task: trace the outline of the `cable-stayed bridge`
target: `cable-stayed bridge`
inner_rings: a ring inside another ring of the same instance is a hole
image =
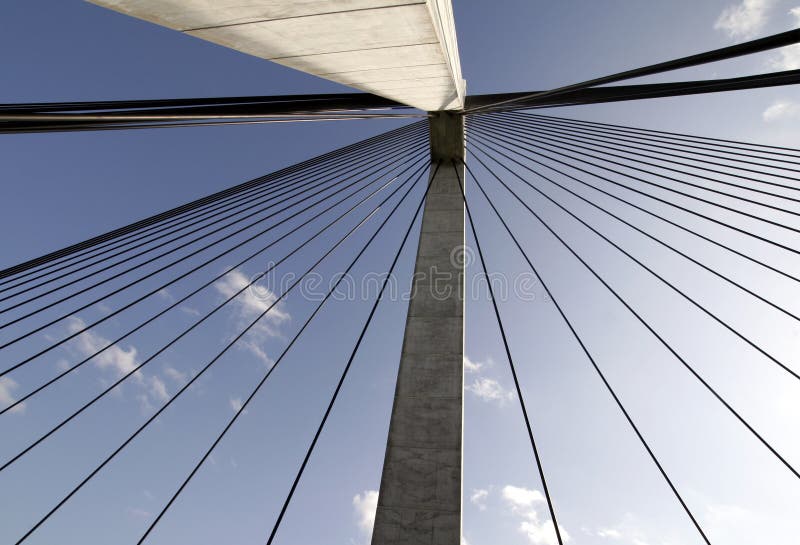
[[[181,32],[356,88],[360,93],[12,104],[0,106],[0,133],[147,130],[179,127],[388,119],[411,120],[399,128],[346,146],[0,271],[0,349],[6,354],[0,375],[11,379],[69,343],[85,340],[111,319],[123,323],[125,334],[97,343],[53,374],[27,387],[0,411],[2,419],[90,363],[100,361],[138,331],[160,328],[194,296],[207,294],[246,263],[270,262],[262,272],[229,285],[224,300],[168,334],[157,349],[131,363],[121,376],[54,420],[50,428],[0,464],[0,472],[13,472],[16,464],[87,415],[126,381],[135,381],[162,355],[200,341],[196,333],[222,310],[250,297],[296,255],[312,256],[305,271],[255,304],[239,329],[110,452],[98,457],[82,479],[70,484],[15,542],[25,543],[90,482],[103,476],[118,457],[205,377],[215,372],[224,356],[281,312],[281,304],[326,262],[335,262],[339,273],[309,306],[283,347],[173,491],[137,542],[143,544],[182,496],[251,403],[282,368],[285,355],[315,341],[314,324],[352,279],[365,277],[365,267],[378,275],[365,313],[342,316],[359,324],[306,450],[280,494],[282,501],[263,537],[267,543],[280,542],[280,527],[367,337],[396,281],[410,293],[372,543],[456,545],[461,542],[464,361],[464,317],[470,308],[464,268],[472,264],[485,278],[492,311],[531,449],[531,467],[542,484],[554,540],[563,545],[557,488],[548,485],[548,461],[537,444],[537,414],[527,407],[507,312],[492,275],[506,273],[487,253],[500,236],[544,291],[556,314],[672,496],[701,542],[713,543],[688,495],[676,482],[577,325],[513,217],[524,216],[629,313],[715,403],[793,479],[800,477],[795,464],[670,340],[604,270],[542,211],[542,204],[571,220],[592,243],[661,285],[674,298],[706,316],[744,350],[753,351],[788,381],[799,379],[797,364],[739,327],[723,313],[699,299],[652,260],[603,228],[596,217],[624,227],[745,299],[754,300],[785,320],[800,320],[791,307],[729,271],[720,270],[648,227],[651,220],[782,281],[800,281],[792,272],[748,249],[754,244],[797,255],[800,249],[790,242],[799,231],[789,220],[796,215],[800,149],[575,119],[537,113],[537,109],[734,91],[797,84],[800,70],[719,79],[620,85],[629,80],[760,53],[800,42],[800,29],[549,90],[470,96],[462,75],[451,5],[443,0],[399,4],[372,0],[345,2],[191,2],[103,0],[96,3]],[[75,315],[96,305],[106,305],[109,311],[92,322],[75,322]],[[398,276],[404,254],[415,254],[413,274]],[[71,324],[68,334],[54,337],[51,328]],[[158,300],[167,288],[176,295]]]

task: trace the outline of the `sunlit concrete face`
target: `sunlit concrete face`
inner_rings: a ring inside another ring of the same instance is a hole
[[[427,111],[462,108],[465,89],[461,74],[455,30],[450,0],[405,1],[397,0],[262,0],[243,3],[235,0],[89,0],[93,3],[252,55],[394,100]]]

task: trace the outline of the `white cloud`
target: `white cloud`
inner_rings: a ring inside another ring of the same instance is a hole
[[[507,402],[514,399],[514,393],[502,387],[499,382],[493,379],[484,377],[478,377],[470,384],[465,387],[466,390],[471,392],[484,401],[489,402],[496,402],[502,406]]]
[[[243,404],[241,399],[239,398],[232,398],[228,400],[231,407],[234,412],[238,412],[242,408]]]
[[[248,286],[250,281],[240,270],[236,269],[226,275],[214,284],[218,292],[227,299],[244,290],[230,302],[238,319],[237,327],[244,328],[266,311],[268,311],[248,332],[236,345],[249,351],[269,367],[273,362],[262,347],[265,338],[278,335],[276,327],[290,318],[282,303],[274,304],[277,300],[277,295],[269,289],[255,284]]]
[[[200,316],[201,314],[202,313],[198,310],[192,307],[186,306],[185,305],[180,307],[180,310],[187,314],[191,316]]]
[[[464,356],[464,369],[465,373],[477,373],[483,368],[484,364],[481,362],[475,362],[471,360],[466,356]]]
[[[367,490],[360,494],[355,495],[352,501],[354,508],[359,529],[366,535],[371,535],[374,524],[378,501],[378,491],[374,490]]]
[[[7,407],[18,400],[12,396],[11,391],[17,389],[18,385],[14,380],[6,376],[0,377],[0,408]],[[15,413],[20,414],[25,411],[25,403],[21,403],[9,411],[9,413]]]
[[[166,386],[162,379],[157,376],[152,376],[150,379],[150,393],[152,397],[161,401],[167,401],[170,397],[166,389]]]
[[[508,485],[503,488],[502,493],[503,497],[515,511],[528,510],[533,509],[535,504],[544,503],[546,500],[543,494],[536,490]]]
[[[92,359],[96,367],[102,370],[113,372],[116,380],[135,370],[140,364],[137,347],[130,345],[126,349],[116,343],[106,348],[112,341],[91,330],[87,330],[76,337],[70,346],[71,350],[83,357],[89,357],[103,349],[103,351]],[[170,398],[166,385],[163,379],[157,375],[148,376],[141,371],[134,371],[133,376],[139,391],[134,397],[138,402],[143,412],[149,412],[155,408],[155,403],[163,403]],[[76,333],[86,327],[85,321],[76,316],[71,316],[67,325],[69,333]],[[117,394],[121,393],[121,385],[114,390]],[[169,376],[169,367],[165,373]]]
[[[787,100],[779,100],[774,102],[762,113],[762,117],[765,122],[775,122],[800,119],[800,105],[799,103]]]
[[[465,386],[465,390],[470,392],[485,402],[495,402],[502,406],[507,402],[514,399],[514,393],[506,389],[495,379],[482,376],[481,373],[495,364],[490,357],[483,361],[475,361],[466,356],[464,358],[464,373],[475,375],[471,383]]]
[[[136,398],[139,403],[141,411],[144,413],[148,413],[154,410],[154,407],[150,401],[149,397],[146,393],[143,393],[136,395]]]
[[[275,361],[267,354],[262,345],[262,341],[257,332],[253,333],[257,326],[251,330],[252,335],[248,338],[247,334],[240,342],[241,347],[249,351],[260,360],[262,361],[267,368],[271,368]]]
[[[469,545],[469,543],[465,537],[463,535],[461,538],[461,545]]]
[[[794,44],[779,49],[769,63],[774,70],[791,70],[800,69],[800,44]],[[800,27],[800,6],[790,9],[788,13],[793,19],[793,28]]]
[[[475,504],[481,511],[486,510],[486,501],[490,492],[486,489],[473,489],[470,499],[471,503]]]
[[[653,531],[644,531],[649,526],[632,513],[629,512],[624,515],[618,524],[601,527],[594,531],[587,530],[586,533],[591,536],[596,536],[615,543],[627,545],[667,545],[679,543],[671,540],[662,534],[657,541],[650,540],[650,534],[658,533]]]
[[[178,384],[182,384],[186,382],[187,378],[186,373],[179,371],[172,367],[169,366],[164,369],[164,374],[173,381]]]
[[[727,33],[729,37],[735,40],[747,40],[753,38],[761,31],[765,24],[769,10],[774,5],[774,0],[742,0],[739,4],[727,6],[720,15],[714,25],[715,30],[721,30]]]
[[[164,299],[168,301],[174,301],[174,298],[170,292],[165,288],[163,288],[157,292],[157,295]]]
[[[800,44],[794,44],[789,46],[784,47],[777,51],[776,57],[770,61],[770,66],[779,71],[800,69]]]
[[[520,524],[520,531],[524,533],[532,545],[558,545],[558,539],[552,521],[548,519],[544,522],[540,524],[538,517],[530,520],[524,521]],[[569,541],[570,537],[563,527],[560,527],[562,540],[565,542]]]
[[[612,528],[602,528],[597,531],[597,536],[600,537],[605,538],[618,539],[622,538],[622,534],[619,530]]]
[[[141,519],[147,519],[152,517],[152,513],[144,509],[139,508],[129,507],[126,511],[128,515],[134,518]]]
[[[127,350],[115,344],[93,358],[94,364],[102,369],[112,368],[120,376],[127,374],[137,366],[137,349],[131,345]],[[87,357],[106,347],[111,341],[94,332],[89,330],[80,334],[74,341],[73,347],[83,356]],[[74,316],[69,318],[68,327],[69,332],[73,334],[85,328],[86,324],[79,318]],[[141,381],[141,377],[137,372],[137,378]]]
[[[512,514],[520,518],[519,531],[524,534],[532,545],[558,545],[558,541],[554,526],[550,519],[542,521],[537,508],[547,501],[543,494],[537,490],[507,485],[502,489],[502,495],[511,509]],[[562,538],[565,543],[570,540],[570,536],[560,524],[559,529]]]
[[[269,289],[253,284],[236,297],[234,301],[240,310],[246,317],[255,318],[273,305],[277,299],[276,294]],[[216,289],[225,297],[231,297],[251,282],[240,270],[236,269],[226,275],[214,284]],[[281,322],[289,318],[279,304],[272,308],[265,317],[275,322]]]

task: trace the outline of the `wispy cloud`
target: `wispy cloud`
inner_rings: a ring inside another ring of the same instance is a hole
[[[769,123],[800,119],[800,103],[788,100],[779,100],[774,102],[761,114],[764,121]]]
[[[513,515],[519,518],[519,531],[524,534],[531,545],[559,545],[552,519],[542,520],[538,508],[545,504],[545,497],[540,491],[511,485],[507,485],[502,490],[502,495]],[[564,542],[568,542],[571,538],[565,529],[559,524],[559,529]]]
[[[112,342],[100,334],[91,330],[87,330],[76,337],[70,346],[71,350],[83,358],[91,356],[104,348],[100,354],[92,358],[94,365],[100,369],[113,372],[117,379],[135,370],[140,363],[137,348],[131,345],[125,347],[115,344],[105,348]],[[142,410],[147,412],[153,409],[155,403],[163,403],[170,398],[165,382],[156,374],[148,376],[141,371],[135,371],[133,375],[134,381],[140,391],[135,397],[138,401]],[[86,327],[85,321],[76,316],[71,316],[66,327],[70,333],[76,333]]]
[[[465,373],[479,373],[484,366],[483,362],[478,362],[472,360],[466,356],[464,356],[464,369]]]
[[[378,501],[378,490],[367,490],[362,493],[355,495],[352,501],[356,517],[356,522],[359,529],[368,538],[371,536],[374,525]]]
[[[232,398],[230,399],[229,400],[229,404],[231,408],[234,412],[237,412],[242,409],[243,405],[242,399],[238,398]]]
[[[266,315],[261,318],[236,345],[249,351],[269,367],[273,362],[264,349],[263,344],[266,338],[278,336],[277,326],[289,319],[290,316],[282,303],[274,304],[277,300],[277,295],[267,288],[255,285],[247,287],[250,281],[240,270],[235,269],[216,282],[214,286],[221,295],[226,298],[231,297],[244,288],[242,292],[231,301],[234,313],[237,318],[237,328],[242,329],[248,325],[266,311]]]
[[[614,542],[618,542],[633,545],[647,545],[646,535],[639,527],[633,514],[627,513],[619,524],[612,526],[602,527],[595,530],[584,529],[585,533],[590,536],[597,537]]]
[[[137,366],[137,349],[131,345],[126,349],[114,344],[92,359],[93,363],[101,369],[113,369],[118,376],[126,375]],[[111,341],[92,331],[91,329],[80,334],[75,340],[73,346],[83,357],[87,357],[106,347]],[[69,318],[67,327],[71,335],[86,327],[85,322],[76,315]],[[137,372],[137,379],[141,381],[141,377]]]
[[[474,376],[471,383],[465,385],[465,390],[471,393],[483,401],[488,402],[494,402],[501,406],[515,397],[514,393],[504,388],[498,380],[483,375],[489,368],[493,367],[494,363],[491,358],[480,361],[464,356],[464,372]]]
[[[494,402],[501,406],[505,405],[509,401],[513,400],[515,396],[513,392],[504,388],[497,380],[485,377],[477,377],[468,385],[464,388],[485,402]]]
[[[7,407],[18,400],[12,396],[11,392],[18,388],[18,384],[8,376],[0,377],[0,408]],[[21,403],[9,411],[9,413],[23,414],[25,410],[25,403]]]
[[[770,66],[776,70],[780,71],[784,71],[800,69],[800,44],[792,44],[794,45],[787,46],[777,51],[777,56],[770,61]]]
[[[503,497],[515,512],[526,512],[532,509],[537,505],[545,502],[545,498],[541,491],[508,485],[503,488],[502,493]]]
[[[613,528],[602,528],[597,530],[596,535],[602,538],[620,539],[623,537],[622,533],[618,530]]]
[[[167,366],[164,370],[164,374],[170,379],[177,384],[181,385],[185,383],[188,378],[186,373],[179,371],[171,366]]]
[[[769,63],[774,70],[791,70],[800,69],[800,44],[794,44],[779,49]],[[800,6],[790,9],[788,14],[792,19],[792,28],[800,27]]]
[[[192,307],[191,307],[183,305],[179,307],[181,311],[191,316],[200,316],[202,313],[198,310]]]
[[[603,526],[596,529],[582,529],[587,536],[602,538],[599,543],[607,543],[610,545],[677,545],[681,541],[675,541],[675,537],[663,535],[663,531],[654,531],[648,528],[648,524],[640,519],[632,513],[627,512],[617,524]],[[657,538],[651,537],[658,534]]]
[[[246,289],[234,299],[236,305],[242,315],[248,318],[254,318],[270,308],[277,299],[276,294],[269,289],[255,285]],[[235,269],[223,277],[213,285],[224,297],[230,297],[249,284],[250,280],[239,270]],[[290,317],[282,308],[282,304],[278,304],[269,311],[265,318],[274,323],[280,323]]]
[[[171,302],[174,301],[174,298],[170,292],[165,288],[163,288],[157,292],[157,295],[166,300]]]
[[[470,502],[474,504],[482,511],[486,510],[487,506],[486,501],[489,495],[489,489],[473,489],[472,493],[470,496]]]
[[[775,0],[742,0],[739,4],[731,5],[724,9],[714,24],[714,28],[725,32],[731,39],[739,41],[752,39],[764,28],[770,8],[774,5]]]
[[[157,376],[153,375],[150,379],[149,390],[151,395],[156,399],[163,402],[168,400],[171,397],[167,391],[166,386],[163,380]]]
[[[150,519],[153,515],[152,513],[144,509],[135,507],[129,507],[126,511],[129,516],[133,518],[140,519]]]
[[[529,542],[535,545],[558,545],[558,539],[552,521],[549,519],[543,522],[539,522],[538,517],[523,521],[520,525],[520,531],[525,534]],[[563,542],[567,543],[570,539],[569,534],[560,526],[561,535]]]

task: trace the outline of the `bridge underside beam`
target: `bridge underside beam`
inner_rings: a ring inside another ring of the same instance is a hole
[[[451,0],[411,0],[407,2],[388,0],[265,0],[246,2],[235,0],[88,0],[94,3],[202,39],[427,111],[462,108],[465,90],[461,74]]]

